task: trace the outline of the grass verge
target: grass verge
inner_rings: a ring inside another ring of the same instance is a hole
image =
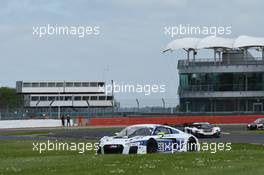
[[[83,154],[80,154],[76,152],[62,151],[58,152],[47,152],[40,154],[38,152],[32,151],[32,141],[0,141],[0,175],[19,174],[31,175],[40,174],[68,175],[72,174],[77,175],[86,174],[99,175],[120,174],[132,175],[146,174],[156,175],[169,174],[182,174],[186,175],[203,174],[207,175],[222,174],[228,175],[233,174],[247,175],[250,174],[262,174],[264,170],[263,164],[264,160],[264,147],[260,145],[240,144],[232,144],[232,150],[220,152],[213,154],[209,152],[192,152],[186,153],[164,154],[140,155],[97,155],[93,152],[87,152]]]

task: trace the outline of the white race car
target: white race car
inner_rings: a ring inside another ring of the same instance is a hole
[[[199,151],[199,144],[198,139],[194,136],[190,134],[184,133],[184,132],[172,127],[164,125],[152,124],[143,124],[139,125],[134,125],[127,127],[120,132],[115,135],[117,136],[105,136],[100,139],[99,145],[99,149],[97,150],[97,154],[141,154],[161,152],[178,152],[195,151]]]
[[[247,127],[247,128],[251,130],[264,129],[264,118],[259,118],[257,119],[253,122],[248,124]]]
[[[221,131],[220,127],[216,127],[207,122],[196,122],[198,123],[185,124],[184,131],[184,132],[195,135],[197,137],[213,137],[217,138],[220,137],[221,133]]]

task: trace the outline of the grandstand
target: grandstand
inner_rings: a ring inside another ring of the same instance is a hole
[[[168,44],[164,52],[169,51],[173,51],[179,49],[184,49],[187,54],[187,59],[182,59],[178,60],[179,79],[180,79],[178,91],[180,104],[180,108],[182,112],[255,112],[259,113],[263,111],[264,99],[264,38],[259,38],[247,36],[240,36],[237,38],[223,38],[211,36],[203,38],[185,38],[177,39]],[[209,50],[213,51],[213,56],[208,58],[197,58],[198,53],[203,50]],[[250,52],[256,52],[256,57]]]
[[[24,103],[24,107],[32,111],[44,111],[49,112],[64,111],[69,112],[73,111],[77,112],[86,111],[91,108],[113,108],[115,102],[112,94],[106,94],[104,89],[105,83],[103,82],[76,81],[75,81],[16,81],[16,93],[23,95]]]

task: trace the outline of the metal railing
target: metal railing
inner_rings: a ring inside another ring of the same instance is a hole
[[[262,57],[254,57],[254,59],[250,58],[245,58],[239,59],[235,58],[223,59],[217,59],[215,60],[211,58],[196,59],[186,60],[179,60],[178,63],[178,68],[182,68],[194,66],[220,66],[237,65],[264,65],[264,61]]]
[[[91,118],[110,117],[108,118],[115,117],[139,117],[137,116],[146,117],[151,117],[172,116],[193,116],[197,115],[202,116],[211,115],[209,116],[216,115],[216,116],[223,115],[238,115],[245,114],[243,115],[254,114],[264,114],[264,111],[236,111],[230,112],[231,111],[202,112],[180,112],[178,111],[174,108],[167,108],[159,111],[151,112],[139,112],[143,109],[140,109],[140,111],[130,112],[122,112],[116,111],[112,112],[91,114],[87,112],[82,112],[64,113],[60,114],[65,116],[68,115],[73,119],[77,119],[78,116],[82,116],[85,118]],[[0,113],[0,120],[13,120],[40,119],[58,119],[58,115],[56,112],[51,115],[53,116],[47,115],[42,115],[45,113],[36,113],[33,115],[28,115],[24,113]]]
[[[12,108],[0,107],[0,120],[28,119],[32,118],[36,119],[53,118],[57,119],[63,115],[70,115],[72,119],[82,116],[86,118],[101,117],[127,117],[140,116],[144,117],[149,116],[157,117],[167,115],[214,115],[243,114],[256,114],[252,111],[239,111],[229,112],[225,111],[219,112],[180,112],[184,106],[179,106],[179,100],[176,96],[175,98],[168,98],[146,99],[126,99],[120,100],[121,105],[114,108],[79,108],[61,107],[60,110],[56,107],[52,108],[34,108],[14,107]],[[209,90],[214,87],[210,86],[204,86],[201,89]],[[191,87],[195,90],[200,89],[198,86],[196,87]],[[240,87],[239,85],[236,86]],[[263,113],[264,111],[260,112]]]
[[[228,84],[210,85],[212,84],[206,85],[190,85],[183,87],[184,86],[179,86],[179,92],[188,91],[192,92],[199,91],[209,92],[216,91],[264,91],[264,85],[261,83],[257,83],[250,85],[250,84],[246,86],[245,84]]]

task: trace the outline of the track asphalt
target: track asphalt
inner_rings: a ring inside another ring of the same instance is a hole
[[[119,131],[124,127],[88,127],[78,128],[74,127],[66,128],[58,127],[60,128],[37,128],[15,129],[0,129],[0,140],[36,140],[57,139],[61,140],[68,139],[81,139],[98,140],[104,136],[110,136]],[[245,125],[220,125],[222,132],[221,138],[200,138],[199,141],[218,142],[244,143],[259,144],[264,144],[264,131],[253,131],[247,130]],[[178,129],[182,129],[180,126]],[[31,134],[35,132],[37,134]]]

